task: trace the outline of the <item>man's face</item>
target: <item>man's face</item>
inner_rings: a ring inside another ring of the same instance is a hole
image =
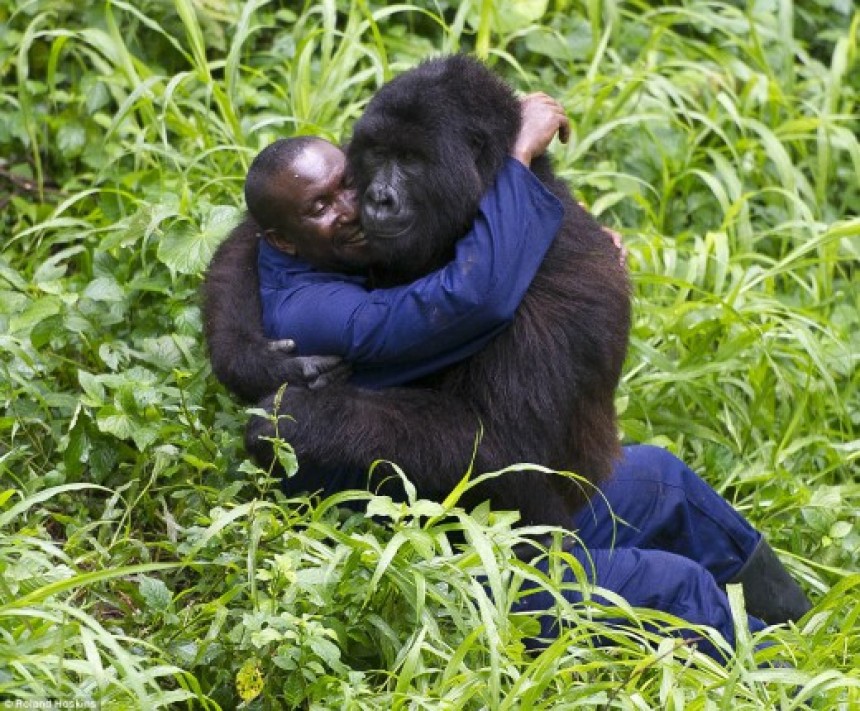
[[[369,253],[360,222],[357,195],[347,180],[345,154],[337,147],[321,139],[307,146],[278,178],[277,192],[285,220],[284,227],[274,235],[277,247],[288,253],[294,254],[318,267],[342,271],[365,266],[369,263]]]

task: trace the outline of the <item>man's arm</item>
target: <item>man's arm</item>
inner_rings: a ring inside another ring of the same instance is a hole
[[[321,285],[317,275],[304,274],[303,284],[284,282],[283,274],[266,266],[276,254],[260,254],[264,325],[269,336],[296,339],[301,353],[338,354],[357,364],[415,363],[457,350],[459,359],[477,351],[497,329],[509,323],[533,278],[564,216],[563,206],[528,169],[532,158],[543,153],[556,134],[567,141],[570,126],[561,105],[546,94],[536,93],[521,99],[522,124],[509,158],[481,203],[472,230],[458,242],[454,260],[442,269],[405,286],[368,293],[355,284],[339,283],[334,278]],[[473,350],[458,353],[474,341]],[[278,282],[284,289],[268,288]]]
[[[284,382],[315,388],[345,380],[351,370],[340,358],[320,356],[297,357],[290,354],[295,344],[287,341],[271,341],[265,338],[262,329],[257,269],[258,227],[251,218],[245,218],[230,234],[213,256],[201,289],[204,332],[213,371],[220,382],[243,401],[254,402],[273,392]]]
[[[276,338],[290,337],[296,341],[300,353],[339,355],[354,363],[395,363],[432,358],[510,321],[548,249],[561,222],[564,210],[558,200],[520,163],[510,158],[483,199],[472,230],[458,243],[454,260],[443,268],[406,286],[368,291],[358,284],[332,279],[321,284],[315,274],[305,281],[299,279],[287,289],[267,288],[267,268],[262,260],[264,326],[269,336]]]

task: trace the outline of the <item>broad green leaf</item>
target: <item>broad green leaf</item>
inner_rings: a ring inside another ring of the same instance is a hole
[[[89,283],[84,291],[84,296],[95,301],[112,302],[123,301],[125,294],[121,286],[112,277],[99,277]]]
[[[259,660],[253,657],[246,660],[236,675],[235,679],[237,691],[241,700],[246,704],[256,698],[262,691],[264,687],[264,678],[259,667]]]
[[[67,156],[79,156],[87,141],[86,129],[80,123],[64,122],[57,132],[57,139],[58,149]]]
[[[27,334],[38,324],[44,320],[60,313],[62,309],[62,305],[59,299],[53,296],[44,295],[34,301],[23,311],[14,315],[10,319],[9,329],[11,333],[23,334]]]
[[[500,0],[491,3],[492,28],[500,34],[506,34],[517,31],[527,29],[541,19],[547,11],[548,0]],[[472,10],[469,16],[469,24],[476,29],[480,24],[481,18],[482,2],[474,2],[472,6]]]
[[[240,213],[237,208],[230,206],[215,206],[209,212],[200,228],[196,229],[187,225],[175,225],[169,229],[159,243],[158,258],[166,265],[177,272],[185,274],[198,274],[206,268],[215,250],[231,228],[237,223]]]
[[[110,434],[120,439],[130,439],[135,429],[135,423],[131,417],[124,412],[118,411],[113,406],[107,406],[101,411],[97,417],[97,423],[99,430],[105,433]]]
[[[104,403],[105,395],[105,390],[98,376],[79,369],[78,374],[78,380],[80,385],[89,399],[87,404],[91,406],[99,406]]]
[[[150,608],[157,611],[165,611],[170,607],[172,600],[172,595],[164,581],[144,575],[141,575],[139,580],[138,589],[146,604]]]

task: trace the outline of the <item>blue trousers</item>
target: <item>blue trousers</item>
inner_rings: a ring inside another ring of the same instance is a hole
[[[630,605],[666,612],[689,622],[714,627],[734,646],[735,637],[730,608],[723,586],[737,574],[762,537],[732,506],[676,457],[661,448],[640,445],[625,447],[623,457],[597,496],[575,516],[572,527],[582,543],[570,549],[594,584],[622,596]],[[520,599],[516,609],[536,611],[549,609],[553,603],[551,594],[537,591]],[[541,618],[541,637],[557,637],[557,618],[547,614]],[[711,644],[704,641],[699,648],[718,659],[723,658]],[[747,621],[752,632],[765,628],[763,622],[750,616]],[[564,596],[574,604],[582,599],[578,592],[566,591]],[[568,568],[564,582],[575,582],[574,572]],[[545,560],[537,565],[547,569]],[[692,632],[680,634],[692,638]]]

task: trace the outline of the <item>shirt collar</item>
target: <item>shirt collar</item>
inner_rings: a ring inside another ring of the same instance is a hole
[[[350,275],[318,269],[306,261],[277,249],[261,237],[258,255],[258,273],[261,287],[276,288],[281,288],[294,285],[296,280],[300,278],[304,281],[342,281],[363,284],[367,281],[365,276]]]

